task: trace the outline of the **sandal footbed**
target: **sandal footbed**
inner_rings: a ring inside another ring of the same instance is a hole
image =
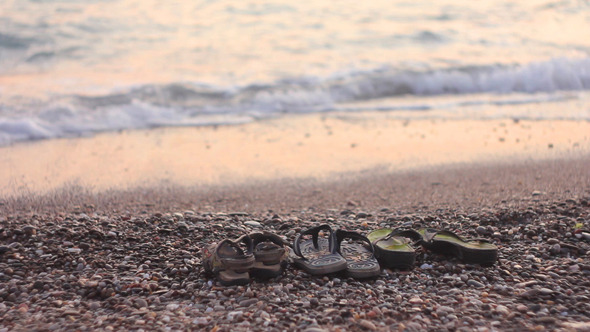
[[[314,246],[312,240],[307,240],[300,243],[300,250],[304,256],[308,256],[312,255],[316,257],[306,259],[298,256],[292,257],[294,264],[310,274],[315,275],[321,275],[339,272],[345,270],[347,265],[346,260],[339,254],[329,254],[328,251],[329,243],[328,239],[320,238],[319,237],[318,242],[319,251]]]
[[[343,256],[347,263],[346,272],[350,277],[357,278],[369,278],[379,276],[381,273],[381,267],[371,251],[367,249],[364,245],[356,243],[347,243],[341,247],[342,256]]]

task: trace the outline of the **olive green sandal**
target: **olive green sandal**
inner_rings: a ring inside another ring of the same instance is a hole
[[[422,245],[427,249],[434,252],[454,256],[466,263],[490,266],[496,262],[498,257],[498,248],[488,240],[484,238],[466,239],[463,238],[453,232],[446,230],[439,230],[428,228],[417,230],[422,237]]]
[[[370,232],[367,237],[373,245],[375,249],[375,254],[381,266],[394,269],[410,269],[414,266],[416,254],[415,245],[421,242],[422,238],[416,231],[404,229],[396,230],[384,228]]]

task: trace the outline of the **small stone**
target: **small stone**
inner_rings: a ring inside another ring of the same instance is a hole
[[[372,310],[368,312],[367,312],[366,316],[369,318],[371,318],[371,319],[376,317],[377,315],[378,314],[374,311]]]
[[[508,316],[510,312],[510,311],[506,306],[502,305],[498,305],[495,310],[497,313],[503,316]]]
[[[541,295],[549,295],[553,294],[553,291],[550,289],[546,288],[543,288],[539,289]]]
[[[243,311],[232,311],[227,314],[227,319],[231,321],[235,320],[233,319],[241,318],[243,315]]]
[[[556,320],[554,317],[549,316],[545,316],[543,317],[539,317],[533,320],[537,323],[544,324],[555,324]]]
[[[573,265],[569,267],[568,266],[568,271],[571,272],[579,272],[580,270],[580,266],[576,264],[574,265]]]
[[[195,324],[199,326],[204,326],[208,324],[209,322],[207,318],[208,317],[199,317],[193,320],[193,324]]]
[[[540,291],[537,289],[530,289],[521,294],[520,296],[526,298],[534,298],[539,295]]]
[[[140,298],[135,301],[135,306],[138,308],[143,308],[148,306],[148,304],[146,300]]]
[[[24,230],[25,234],[29,235],[29,236],[37,234],[36,233],[36,228],[30,225],[27,225],[23,227],[23,232]]]
[[[365,319],[361,319],[363,320],[360,320],[359,325],[365,329],[367,329],[373,331],[377,330],[377,327],[370,321]]]
[[[420,298],[418,297],[412,297],[409,301],[409,303],[414,304],[422,304],[423,302],[424,301]]]
[[[516,310],[522,313],[523,313],[527,312],[528,308],[527,306],[523,304],[519,304],[518,306],[517,304]]]
[[[166,309],[169,311],[174,311],[178,309],[180,305],[173,303],[166,305]]]
[[[436,311],[437,315],[442,316],[440,317],[445,316],[451,313],[454,313],[455,310],[452,308],[448,306],[439,306]]]
[[[302,331],[307,332],[328,332],[328,330],[323,329],[317,326],[313,326],[309,327]]]
[[[9,251],[11,249],[7,246],[5,245],[1,245],[3,246],[0,246],[0,254],[3,254]]]
[[[23,303],[21,303],[18,307],[18,311],[21,313],[25,313],[29,310],[29,306],[27,304]]]
[[[590,321],[588,322],[569,322],[563,323],[563,326],[568,328],[572,330],[573,331],[590,331]]]
[[[35,289],[39,289],[37,290],[43,289],[44,285],[44,283],[42,281],[38,280],[33,283],[33,288]]]
[[[258,299],[256,298],[251,298],[253,299],[248,299],[240,301],[238,305],[241,307],[248,307],[257,303],[258,301]]]
[[[561,247],[559,243],[552,245],[551,250],[550,248],[550,253],[554,255],[558,255],[561,251]]]
[[[466,282],[467,285],[477,288],[481,288],[485,287],[484,284],[473,279],[471,279]]]
[[[487,232],[486,228],[483,226],[479,226],[476,228],[476,232],[481,235],[485,235]]]
[[[262,228],[262,224],[258,222],[254,221],[248,221],[244,222],[244,225],[255,228]]]

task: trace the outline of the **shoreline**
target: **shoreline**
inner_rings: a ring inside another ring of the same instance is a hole
[[[166,128],[99,134],[93,137],[42,141],[0,148],[0,197],[47,192],[69,185],[81,186],[95,192],[165,186],[222,186],[272,181],[286,178],[325,181],[337,180],[345,174],[365,174],[374,170],[393,173],[459,164],[489,164],[566,159],[590,155],[590,121],[531,121],[506,119],[492,120],[458,120],[424,119],[402,120],[387,112],[367,112],[363,113],[335,113],[289,116],[239,125],[214,127]]]

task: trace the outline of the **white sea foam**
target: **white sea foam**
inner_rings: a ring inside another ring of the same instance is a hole
[[[341,73],[326,78],[302,77],[278,81],[274,83],[221,88],[202,84],[189,84],[149,85],[131,88],[126,92],[100,96],[72,96],[56,98],[40,107],[11,112],[15,105],[0,106],[0,146],[20,141],[91,135],[98,132],[166,126],[196,126],[234,124],[278,116],[285,113],[307,113],[333,111],[427,111],[431,113],[443,109],[460,109],[480,105],[498,106],[564,102],[577,97],[575,93],[590,90],[590,58],[573,59],[561,58],[547,61],[518,65],[496,65],[452,68],[424,71],[406,71],[389,68]],[[583,120],[590,120],[590,107],[584,99],[581,110],[552,112],[513,113],[510,108],[498,109],[494,117],[528,117],[538,119],[561,118]],[[435,102],[429,97],[413,98],[414,102],[405,102],[404,96],[442,96],[455,95],[454,99],[445,103]],[[470,117],[489,117],[490,113],[464,112],[455,112]]]

